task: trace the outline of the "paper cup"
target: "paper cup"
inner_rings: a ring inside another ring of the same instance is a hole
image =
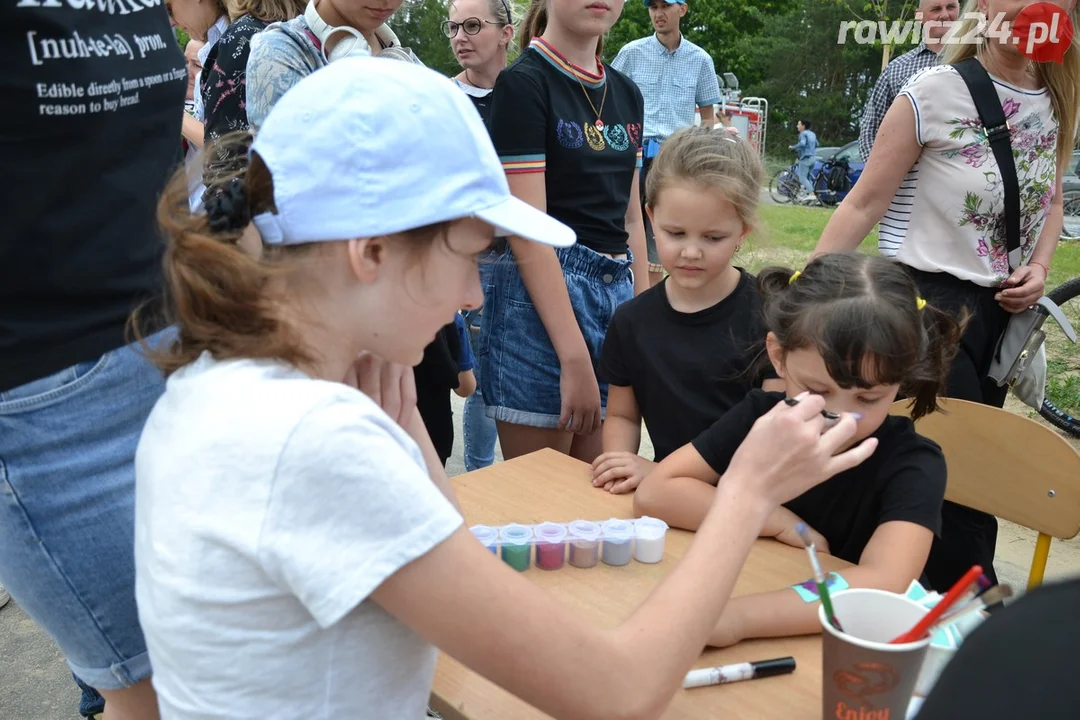
[[[835,614],[845,632],[838,631],[826,620],[824,609],[819,606],[819,620],[823,628],[823,717],[840,720],[897,720],[904,718],[930,642],[930,636],[916,642],[892,645],[888,641],[913,627],[926,613],[927,609],[901,595],[873,589],[851,589],[831,595]]]

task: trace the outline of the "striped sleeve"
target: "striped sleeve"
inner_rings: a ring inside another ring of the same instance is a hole
[[[500,73],[493,92],[488,121],[488,127],[492,141],[507,174],[518,174],[544,172],[546,168],[546,147],[550,110],[547,105],[546,96],[540,86],[542,79],[533,69],[519,61]]]

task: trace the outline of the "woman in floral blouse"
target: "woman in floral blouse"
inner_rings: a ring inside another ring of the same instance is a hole
[[[204,140],[211,153],[206,162],[205,175],[208,179],[221,172],[234,170],[229,148],[235,153],[235,145],[229,144],[215,150],[211,142],[233,132],[248,131],[250,125],[246,108],[246,71],[252,37],[271,23],[290,20],[303,13],[305,5],[301,0],[228,0],[226,5],[231,23],[211,49],[205,59],[199,90],[204,111]]]
[[[965,309],[972,314],[949,378],[947,396],[1002,407],[1008,391],[987,378],[994,351],[1011,315],[1027,308],[1041,296],[1063,222],[1061,181],[1076,139],[1080,78],[1080,40],[1073,36],[1061,62],[1032,62],[1009,37],[988,37],[981,28],[979,44],[948,44],[940,65],[923,70],[908,82],[884,118],[862,177],[827,224],[814,253],[854,250],[877,222],[883,248],[912,271],[923,297],[932,304],[958,314]],[[1011,129],[1011,142],[1020,189],[1022,266],[1010,273],[1005,232],[1004,197],[1000,173],[967,87],[951,63],[975,55],[992,78]],[[997,523],[992,516],[945,502],[941,538],[936,539],[925,571],[933,587],[943,591],[977,562],[992,579]],[[992,19],[1001,15],[1009,26],[1031,0],[970,0],[964,15],[975,10]],[[1070,15],[1074,28],[1077,24],[1076,0],[1050,0]],[[978,27],[975,19],[965,20],[955,37],[964,38]]]

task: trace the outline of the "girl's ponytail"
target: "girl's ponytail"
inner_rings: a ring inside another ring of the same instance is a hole
[[[547,0],[532,0],[522,21],[520,34],[518,39],[519,49],[523,51],[528,48],[533,38],[542,35],[547,26]]]
[[[900,394],[911,401],[911,419],[916,420],[937,410],[937,399],[945,393],[947,381],[952,363],[959,349],[962,335],[969,316],[965,310],[958,320],[948,313],[926,303],[920,312],[922,323],[922,339],[918,360],[911,368],[900,388]]]
[[[183,168],[175,175],[158,204],[158,219],[167,242],[164,263],[168,323],[177,326],[176,342],[159,350],[145,349],[149,357],[167,375],[197,359],[204,352],[212,352],[217,359],[246,358],[276,358],[295,365],[311,362],[311,357],[287,322],[278,315],[273,301],[266,292],[269,280],[284,269],[277,262],[283,254],[308,252],[305,246],[265,252],[247,252],[238,243],[246,232],[256,232],[249,225],[251,216],[273,208],[273,184],[268,170],[256,153],[246,169],[217,188],[211,187],[206,194],[207,214],[194,214],[189,211],[187,178]],[[143,340],[142,307],[133,315],[129,327],[136,339]]]
[[[773,266],[763,269],[758,275],[757,282],[759,292],[766,304],[788,289],[795,272],[787,268]]]

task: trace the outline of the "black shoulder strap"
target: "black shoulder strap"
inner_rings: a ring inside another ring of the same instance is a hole
[[[1018,179],[1010,139],[1010,130],[993,81],[976,57],[970,57],[953,65],[967,85],[1000,171],[1004,192],[1006,235],[1010,271],[1021,265],[1020,235],[1020,201]]]

